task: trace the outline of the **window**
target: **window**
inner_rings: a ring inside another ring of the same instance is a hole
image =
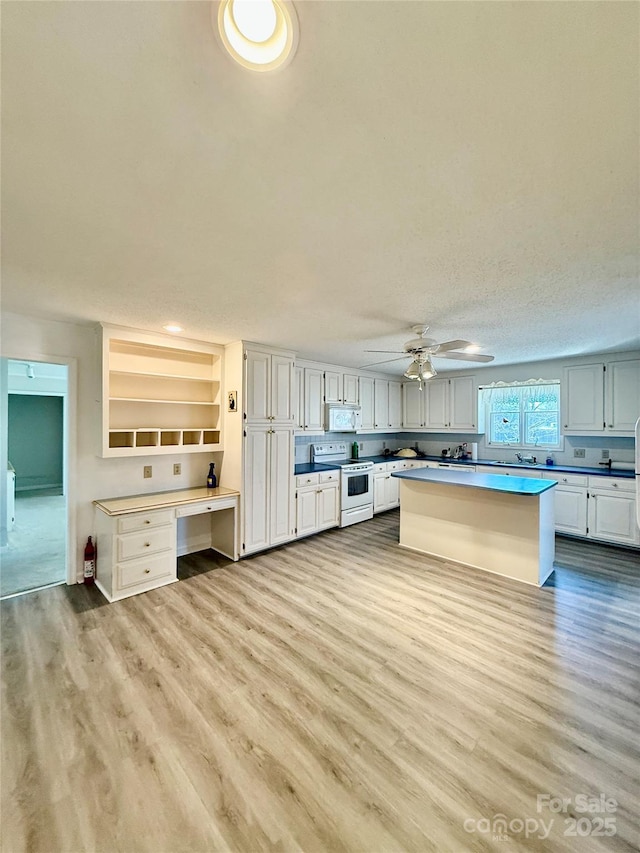
[[[510,385],[497,385],[482,389],[484,403],[486,407],[487,441],[488,445],[530,448],[560,449],[562,440],[560,433],[560,382],[533,382]]]

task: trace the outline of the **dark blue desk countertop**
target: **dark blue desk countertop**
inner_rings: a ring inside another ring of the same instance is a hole
[[[515,476],[506,476],[498,474],[487,474],[461,470],[420,468],[393,472],[392,476],[400,479],[421,482],[428,482],[475,488],[523,496],[536,496],[556,486],[556,481],[539,478],[523,478]]]

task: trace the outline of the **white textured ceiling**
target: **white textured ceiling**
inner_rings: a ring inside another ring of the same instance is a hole
[[[3,310],[84,322],[102,321],[155,330],[171,319],[180,321],[189,337],[223,343],[241,338],[289,347],[304,356],[357,367],[374,360],[365,349],[396,349],[412,336],[410,324],[427,321],[436,339],[464,338],[480,344],[499,364],[634,347],[640,345],[640,301],[638,285],[639,199],[639,4],[630,2],[296,2],[301,31],[298,53],[289,68],[267,77],[246,72],[223,55],[211,29],[209,2],[62,2],[2,2],[2,146]],[[465,362],[439,362],[438,367],[464,368]]]

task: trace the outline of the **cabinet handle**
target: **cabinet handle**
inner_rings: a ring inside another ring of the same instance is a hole
[[[145,545],[145,547],[150,547],[150,544],[152,543],[146,542]]]
[[[149,574],[151,570],[148,568],[144,570],[145,575],[146,574]]]
[[[149,519],[145,519],[144,523],[146,524],[150,524],[151,523]]]
[[[613,483],[612,485],[615,489],[616,487],[617,489],[618,485],[617,483]]]
[[[213,508],[209,506],[208,508],[207,506],[207,510],[209,511]]]
[[[609,428],[613,428],[613,424],[609,424],[609,426],[608,424]]]
[[[564,427],[565,429],[569,427],[568,426],[567,424],[564,424]]]

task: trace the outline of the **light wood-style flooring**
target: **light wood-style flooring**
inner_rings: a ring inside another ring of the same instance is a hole
[[[56,587],[2,602],[2,853],[245,851],[559,851],[637,850],[640,838],[639,769],[640,562],[635,552],[558,538],[556,574],[542,590],[398,549],[398,512],[350,528],[330,531],[233,564],[211,552],[180,558],[181,582],[108,606],[95,588]],[[577,794],[616,800],[616,812],[583,814]],[[537,797],[544,794],[569,799],[566,813],[538,812]],[[484,830],[500,814],[511,824],[501,838]],[[615,836],[606,837],[597,818],[614,817]]]

